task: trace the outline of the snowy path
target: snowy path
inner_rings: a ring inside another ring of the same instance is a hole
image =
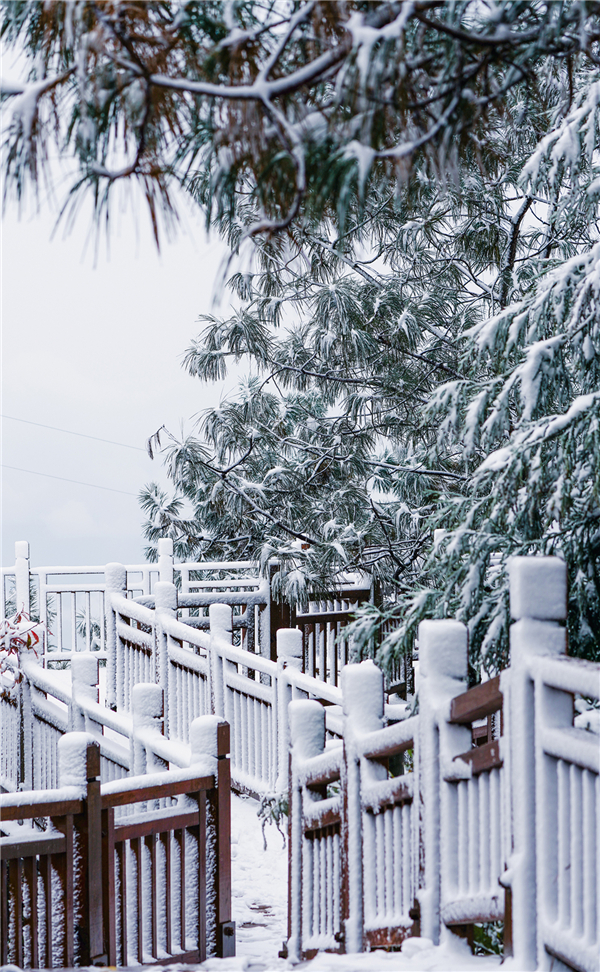
[[[287,937],[287,851],[274,825],[266,826],[267,850],[264,850],[260,819],[256,816],[259,805],[255,800],[241,798],[232,793],[232,902],[233,918],[236,922],[236,936],[237,954],[239,958],[269,963],[268,968],[286,968],[286,963],[278,959],[278,953]]]

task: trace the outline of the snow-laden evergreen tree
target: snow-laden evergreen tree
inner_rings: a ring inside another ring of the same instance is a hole
[[[573,602],[586,602],[571,630],[572,649],[590,653],[597,612],[594,535],[598,480],[593,445],[596,384],[593,270],[597,241],[595,167],[600,4],[579,2],[89,3],[4,4],[4,42],[25,47],[32,69],[27,83],[5,89],[12,107],[4,142],[7,196],[38,184],[53,146],[74,159],[77,172],[65,212],[91,193],[97,218],[108,215],[115,186],[124,181],[141,186],[158,240],[161,218],[176,216],[178,186],[187,190],[236,250],[239,270],[232,279],[237,309],[224,319],[209,319],[185,358],[188,370],[203,380],[222,378],[230,360],[249,364],[248,378],[239,394],[206,416],[196,435],[167,443],[173,498],[150,486],[143,495],[149,540],[169,532],[180,554],[282,558],[285,594],[301,601],[309,588],[331,587],[345,570],[369,570],[380,580],[388,602],[360,618],[356,630],[367,646],[390,611],[399,627],[380,649],[383,661],[410,647],[416,622],[425,615],[457,613],[471,625],[474,663],[482,647],[489,668],[502,663],[506,642],[504,560],[509,553],[559,549],[570,563]]]
[[[1,32],[4,46],[26,57],[27,79],[3,83],[2,96],[7,102],[4,161],[7,193],[19,196],[53,172],[47,161],[55,151],[73,161],[64,174],[70,187],[66,210],[71,213],[87,195],[93,199],[97,219],[108,217],[115,186],[124,182],[137,185],[145,198],[157,238],[162,217],[177,215],[177,186],[186,186],[220,225],[228,222],[231,239],[274,232],[328,216],[344,226],[369,177],[393,188],[419,166],[440,182],[456,176],[461,160],[474,155],[487,170],[508,93],[518,91],[530,124],[537,125],[533,108],[548,65],[562,64],[571,78],[578,56],[595,65],[599,56],[600,3],[578,0],[548,2],[403,0],[172,0],[131,0],[127,2],[77,0],[18,0],[3,3]]]
[[[440,531],[415,590],[400,597],[394,611],[399,625],[383,647],[383,654],[393,658],[398,646],[407,645],[417,623],[422,617],[453,615],[466,621],[470,628],[472,657],[493,671],[507,662],[509,622],[505,567],[509,556],[539,553],[563,556],[569,567],[569,652],[598,660],[600,627],[600,240],[598,231],[600,98],[600,76],[596,70],[580,76],[570,109],[542,140],[523,169],[519,181],[532,209],[532,227],[538,226],[538,248],[519,264],[511,302],[466,332],[462,368],[468,377],[439,386],[423,412],[439,428],[431,458],[459,443],[470,488],[448,495],[429,522]],[[358,622],[363,636],[380,620],[372,609]]]

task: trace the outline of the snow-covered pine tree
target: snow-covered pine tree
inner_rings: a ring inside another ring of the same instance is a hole
[[[296,600],[352,567],[374,572],[389,596],[387,606],[364,608],[353,633],[366,648],[391,617],[395,630],[382,644],[378,658],[387,665],[411,647],[418,621],[433,615],[462,617],[470,627],[474,677],[481,661],[492,671],[506,663],[508,631],[506,561],[511,554],[541,552],[564,555],[570,570],[570,646],[573,653],[596,658],[599,623],[598,387],[597,210],[600,182],[596,168],[598,82],[595,71],[580,69],[565,77],[550,71],[542,107],[546,131],[531,129],[517,100],[507,102],[507,124],[498,131],[496,178],[463,160],[460,184],[440,188],[416,177],[393,206],[370,198],[361,233],[346,238],[346,252],[325,263],[322,252],[334,256],[339,242],[304,231],[305,273],[263,248],[263,271],[234,278],[244,309],[228,321],[211,321],[187,355],[187,369],[206,380],[223,375],[228,358],[251,357],[258,373],[238,397],[206,416],[201,439],[170,446],[170,468],[176,485],[195,505],[195,519],[217,545],[234,536],[228,551],[281,557],[288,571],[287,595]],[[282,329],[286,305],[292,305],[299,323]],[[148,496],[147,511],[157,512]]]
[[[177,187],[187,187],[238,246],[241,237],[272,234],[311,219],[331,218],[343,228],[368,179],[394,187],[419,166],[440,182],[456,176],[460,161],[475,154],[484,170],[488,165],[508,93],[518,91],[532,125],[539,78],[548,64],[564,64],[570,76],[577,56],[598,62],[600,3],[587,0],[500,2],[419,0],[201,0],[135,0],[126,4],[112,0],[19,0],[2,4],[2,43],[25,57],[29,75],[23,82],[4,82],[1,95],[8,103],[4,141],[5,189],[18,197],[54,172],[47,159],[56,153],[73,161],[64,175],[70,188],[64,212],[73,215],[82,199],[91,198],[98,224],[108,218],[116,185],[136,184],[146,201],[157,240],[162,219],[177,218]]]
[[[465,333],[466,354],[461,365],[468,378],[442,384],[431,397],[424,414],[440,429],[430,460],[453,445],[461,447],[469,488],[445,497],[429,524],[440,531],[415,590],[401,596],[394,610],[399,625],[382,647],[382,658],[391,659],[411,642],[417,624],[423,617],[453,615],[470,625],[472,665],[482,662],[492,672],[507,663],[509,624],[506,567],[509,556],[539,553],[563,556],[569,566],[569,653],[596,660],[600,659],[600,242],[598,219],[600,192],[600,75],[593,69],[578,74],[569,112],[561,113],[524,167],[518,183],[532,204],[532,226],[539,226],[538,245],[513,273],[512,301]],[[381,619],[371,608],[357,624],[364,639]]]
[[[379,197],[367,201],[376,218],[352,239],[344,259],[323,263],[320,241],[305,232],[306,272],[286,272],[284,259],[262,253],[265,269],[234,278],[244,309],[228,321],[212,321],[188,353],[187,368],[206,380],[223,375],[228,358],[251,357],[259,373],[238,397],[206,416],[202,439],[171,445],[169,460],[174,482],[195,505],[195,519],[215,545],[236,538],[224,553],[278,554],[288,563],[290,598],[302,596],[304,583],[321,586],[349,567],[372,570],[394,596],[388,610],[366,610],[355,631],[366,645],[384,617],[404,621],[383,645],[381,659],[391,661],[411,644],[416,624],[426,615],[457,613],[471,624],[474,662],[483,643],[489,666],[500,665],[506,656],[505,559],[510,553],[561,549],[578,579],[571,595],[579,627],[571,632],[573,650],[589,654],[595,622],[594,549],[585,545],[596,515],[579,504],[577,552],[559,530],[550,500],[558,481],[568,515],[570,458],[559,451],[547,456],[537,477],[529,477],[523,437],[516,435],[513,461],[500,475],[497,455],[485,465],[486,457],[533,417],[547,419],[569,405],[575,389],[594,388],[598,375],[583,361],[591,346],[571,359],[566,383],[564,362],[555,356],[553,369],[528,348],[536,332],[524,325],[528,313],[545,316],[539,334],[553,333],[552,310],[542,291],[565,261],[588,252],[595,241],[593,175],[586,158],[567,170],[559,156],[582,115],[581,99],[594,98],[593,78],[581,71],[575,79],[573,112],[557,77],[550,74],[544,108],[547,132],[532,153],[540,134],[521,117],[519,101],[507,103],[507,126],[497,131],[499,164],[494,178],[463,162],[460,185],[440,187],[412,179],[401,201],[386,208]],[[522,373],[539,399],[524,405],[519,391]],[[292,305],[300,321],[288,330],[280,327],[286,305]],[[424,570],[435,527],[447,531]],[[597,470],[590,469],[589,496],[597,489]],[[372,263],[356,258],[356,251],[368,247]],[[552,179],[543,160],[554,150]],[[515,517],[515,494],[527,509]],[[156,516],[158,509],[149,495],[145,508]],[[326,255],[336,252],[335,239],[326,243]],[[304,551],[293,539],[311,544]],[[509,327],[517,316],[521,330]]]

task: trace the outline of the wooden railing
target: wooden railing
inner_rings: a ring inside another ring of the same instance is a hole
[[[1,882],[0,959],[3,965],[10,961],[20,967],[51,968],[94,965],[126,966],[133,963],[150,964],[161,961],[202,962],[208,956],[235,955],[235,928],[231,918],[229,732],[228,724],[211,717],[197,720],[192,729],[192,766],[183,770],[140,776],[100,785],[100,745],[87,733],[69,732],[60,739],[61,788],[0,797],[0,827],[10,833],[0,839]],[[135,807],[138,812],[116,820],[116,810]],[[48,817],[45,832],[35,824]]]
[[[353,585],[319,598],[310,598],[307,612],[292,611],[290,615],[290,627],[297,627],[302,631],[303,637],[302,669],[304,673],[339,687],[341,670],[352,658],[352,647],[349,639],[344,637],[344,628],[348,625],[355,610],[370,598],[370,578],[365,578]]]
[[[326,742],[325,721],[327,709],[315,701],[294,700],[290,706],[291,739],[290,820],[289,958],[310,958],[319,949],[344,952],[399,945],[412,929],[411,910],[414,902],[416,857],[414,853],[413,756],[416,721],[414,717],[384,727],[384,697],[383,674],[372,662],[346,666],[342,673],[344,716],[343,739]]]
[[[359,579],[325,600],[312,602],[307,616],[295,615],[270,597],[269,580],[260,577],[251,562],[173,564],[172,541],[160,540],[158,564],[96,567],[30,568],[28,543],[17,543],[15,568],[3,572],[1,588],[3,611],[9,603],[27,611],[33,606],[44,622],[39,659],[22,652],[19,665],[26,678],[19,687],[12,684],[10,674],[1,677],[0,716],[1,731],[0,790],[34,789],[57,786],[57,744],[64,731],[86,728],[101,737],[101,780],[119,779],[128,773],[134,686],[156,682],[164,689],[163,735],[186,744],[190,722],[199,715],[214,712],[228,717],[232,726],[232,756],[235,784],[257,795],[287,786],[287,709],[281,700],[309,695],[329,702],[328,729],[330,736],[339,735],[339,672],[350,656],[348,642],[337,638],[358,603],[368,597],[367,580]],[[297,623],[302,636],[302,650],[291,659],[277,657],[277,627]],[[223,624],[211,620],[212,608],[228,612]],[[221,597],[228,607],[217,607]],[[303,687],[295,684],[302,673]]]
[[[553,962],[572,970],[594,970],[600,947],[598,837],[600,738],[581,717],[574,718],[574,698],[600,701],[600,665],[566,657],[566,568],[557,558],[515,558],[511,567],[511,667],[496,677],[466,691],[468,649],[466,626],[454,621],[423,621],[419,633],[418,714],[386,727],[383,719],[394,707],[384,707],[383,675],[371,662],[347,666],[342,673],[343,716],[340,743],[325,743],[325,709],[314,701],[294,701],[291,706],[289,958],[308,958],[319,948],[353,953],[378,946],[392,947],[413,933],[439,943],[444,927],[472,941],[475,924],[503,921],[505,956],[513,955],[511,968],[551,968]]]

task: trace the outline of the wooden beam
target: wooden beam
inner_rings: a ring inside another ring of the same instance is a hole
[[[500,675],[475,687],[455,697],[451,704],[450,723],[468,725],[477,720],[482,719],[491,714],[502,709],[503,697],[500,688]]]
[[[39,818],[47,816],[56,817],[64,817],[83,813],[83,800],[50,800],[45,802],[10,806],[3,805],[0,809],[0,820],[5,821]]]
[[[502,760],[500,756],[500,749],[499,740],[494,740],[484,745],[474,748],[467,752],[455,757],[453,761],[460,760],[471,764],[473,775],[478,775],[492,769],[502,767]]]
[[[114,826],[114,841],[119,842],[152,835],[156,835],[171,831],[198,825],[198,810],[185,810],[176,812],[169,816],[155,819],[145,820]]]
[[[330,809],[317,819],[314,817],[307,817],[304,832],[307,837],[317,834],[328,827],[339,827],[341,824],[341,817],[340,810]]]
[[[133,790],[125,789],[115,793],[102,794],[102,809],[128,805],[133,803],[176,796],[182,794],[196,792],[200,790],[208,791],[214,788],[214,776],[200,777],[150,786],[142,786]]]
[[[58,853],[64,853],[66,845],[64,836],[44,836],[40,834],[39,838],[34,840],[29,840],[11,839],[10,843],[4,843],[0,845],[0,860],[4,861],[13,860],[19,858],[25,859]]]
[[[412,802],[413,798],[413,794],[412,779],[409,783],[408,774],[388,781],[392,785],[387,796],[381,799],[377,798],[372,802],[369,800],[368,789],[363,798],[363,805],[365,809],[377,812],[381,809],[394,807],[403,804]]]

